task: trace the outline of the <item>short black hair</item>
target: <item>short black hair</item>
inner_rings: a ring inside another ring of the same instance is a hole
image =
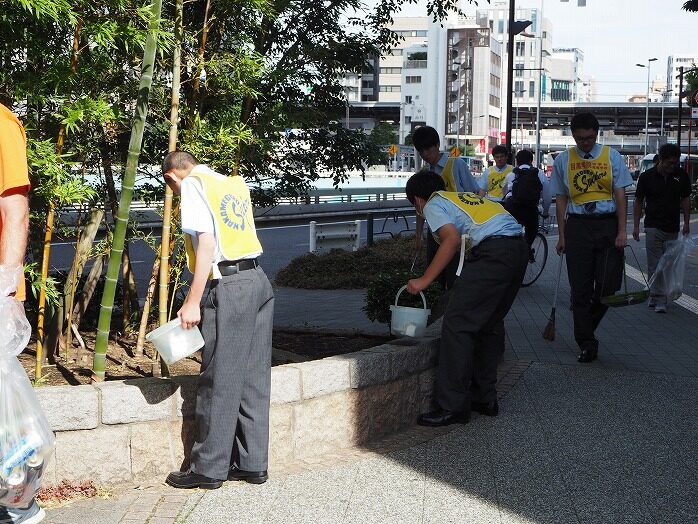
[[[592,129],[598,133],[599,129],[599,123],[597,118],[592,113],[587,112],[575,114],[570,123],[570,128],[572,132],[576,131],[578,129]]]
[[[432,126],[422,126],[415,129],[412,139],[413,144],[419,153],[420,152],[435,145],[440,147],[440,141],[438,133]]]
[[[445,184],[443,178],[439,175],[432,171],[422,171],[411,176],[407,181],[405,190],[408,200],[414,205],[416,196],[425,199],[429,199],[434,192],[445,190]]]
[[[533,159],[533,153],[529,150],[523,149],[517,152],[515,159],[517,165],[522,165],[526,164],[528,165],[532,165]]]
[[[681,154],[681,150],[679,146],[675,144],[666,143],[660,147],[658,153],[659,159],[674,158],[680,159]]]
[[[509,154],[509,149],[504,145],[501,144],[494,146],[492,150],[492,156],[500,154],[504,154],[508,156]]]
[[[173,169],[178,169],[183,170],[200,164],[200,162],[190,153],[178,150],[176,150],[167,154],[163,162],[162,169],[163,175]]]

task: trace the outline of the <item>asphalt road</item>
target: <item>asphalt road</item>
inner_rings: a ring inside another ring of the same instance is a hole
[[[262,227],[257,230],[265,252],[260,262],[272,281],[279,270],[284,267],[293,259],[308,252],[309,246],[309,224],[302,225],[285,225]],[[144,295],[154,259],[154,253],[141,239],[130,243],[130,251],[140,297]],[[51,270],[68,271],[74,255],[74,245],[69,242],[53,243],[50,264]],[[374,221],[375,239],[387,238],[388,234],[380,234],[381,230],[395,234],[408,227],[414,231],[414,216],[407,218],[407,226],[404,219],[395,220],[391,217]],[[688,260],[686,271],[686,284],[684,293],[698,299],[698,253],[694,253]],[[640,268],[646,271],[646,257],[643,237],[640,242],[635,242],[630,236],[632,232],[632,219],[630,213],[628,227],[629,243],[638,259]],[[692,236],[698,235],[698,215],[694,215],[692,222]],[[361,228],[362,246],[366,241],[366,221],[362,219]],[[630,265],[637,267],[638,265],[629,249],[626,259]],[[556,241],[556,230],[549,235],[550,248],[553,248]]]

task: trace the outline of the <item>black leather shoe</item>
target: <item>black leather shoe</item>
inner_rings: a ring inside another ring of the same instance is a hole
[[[236,466],[232,466],[229,471],[228,480],[233,481],[245,481],[249,483],[256,484],[261,484],[267,481],[268,477],[267,470],[261,471],[246,471],[238,469]]]
[[[481,402],[471,402],[471,409],[483,415],[494,417],[498,415],[499,409],[498,403],[495,399],[495,401],[487,403]]]
[[[470,418],[470,414],[465,412],[454,412],[441,409],[436,410],[420,415],[417,421],[418,425],[434,427],[444,426],[458,423],[465,424],[469,422]]]
[[[597,359],[598,350],[594,349],[582,349],[578,357],[578,362],[583,363],[589,363]]]
[[[177,471],[169,474],[166,479],[166,483],[173,487],[183,489],[191,489],[195,488],[208,489],[217,489],[221,487],[224,481],[222,480],[214,479],[189,471],[183,472]]]

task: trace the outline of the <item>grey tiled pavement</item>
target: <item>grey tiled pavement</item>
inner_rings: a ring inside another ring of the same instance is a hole
[[[148,490],[132,490],[112,499],[81,502],[48,511],[47,523],[223,523],[451,523],[698,523],[698,456],[694,442],[698,429],[698,322],[696,314],[674,304],[667,315],[657,315],[644,305],[611,309],[597,332],[601,344],[599,360],[589,365],[577,364],[566,274],[563,270],[556,320],[556,341],[548,343],[540,336],[550,313],[557,259],[553,254],[541,279],[529,288],[522,289],[507,320],[507,359],[533,362],[502,400],[498,418],[475,417],[468,425],[433,432],[433,437],[407,443],[392,452],[357,452],[348,459],[319,461],[317,467],[300,472],[272,471],[270,481],[260,486],[228,483],[218,490],[183,493],[161,486],[156,478]],[[384,332],[385,326],[369,324],[360,310],[363,298],[360,292],[311,292],[277,289],[277,325],[311,326]]]

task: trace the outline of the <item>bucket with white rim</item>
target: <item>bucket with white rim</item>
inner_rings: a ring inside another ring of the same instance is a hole
[[[397,293],[395,299],[395,304],[390,306],[391,314],[391,333],[395,335],[400,335],[414,337],[419,337],[424,333],[431,310],[427,308],[426,300],[424,295],[420,290],[420,294],[423,302],[423,308],[419,308],[403,306],[398,306],[398,300],[401,293],[405,290],[407,286],[402,286]]]
[[[157,351],[165,362],[170,365],[194,353],[204,346],[204,340],[197,326],[195,326],[190,329],[185,329],[181,327],[181,322],[179,318],[176,318],[163,325],[147,334],[146,339],[153,343]]]

